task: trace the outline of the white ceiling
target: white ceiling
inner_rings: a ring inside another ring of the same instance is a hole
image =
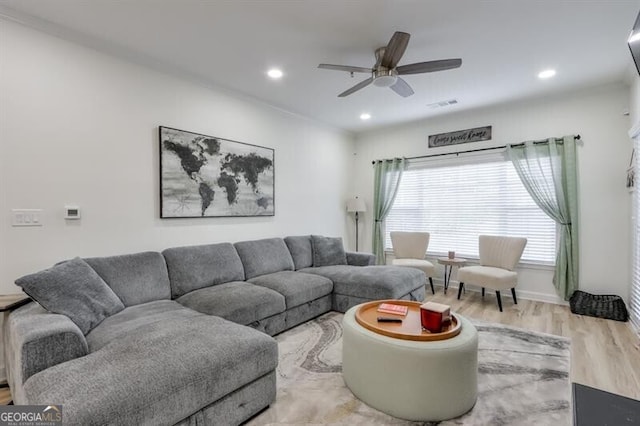
[[[256,98],[271,105],[342,128],[355,131],[514,100],[623,80],[631,61],[626,41],[640,7],[640,0],[565,1],[559,0],[255,0],[234,1],[172,0],[0,0],[0,15],[9,15],[20,21],[108,51]],[[386,45],[393,32],[398,30],[411,33],[409,46],[400,64],[458,57],[463,59],[462,68],[437,73],[405,76],[416,94],[404,99],[388,89],[370,86],[346,98],[338,98],[337,94],[366,78],[367,74],[357,74],[352,79],[348,73],[317,69],[320,62],[368,67],[374,64],[374,49]],[[266,78],[267,68],[280,66],[286,75],[276,83]],[[536,79],[537,72],[550,67],[557,69],[557,77],[546,81]],[[433,110],[427,104],[457,98],[459,105]],[[358,116],[366,110],[373,118],[365,123]]]

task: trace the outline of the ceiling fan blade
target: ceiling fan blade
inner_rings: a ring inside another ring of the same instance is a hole
[[[339,65],[327,64],[319,64],[318,68],[325,69],[333,70],[350,72],[367,73],[372,73],[373,70],[369,68],[350,66]]]
[[[373,82],[373,77],[371,77],[357,84],[349,89],[338,95],[338,97],[345,97],[367,86]]]
[[[396,83],[389,87],[399,95],[403,97],[407,97],[413,95],[414,93],[413,89],[412,89],[406,81],[401,78],[398,77]]]
[[[463,59],[457,58],[453,59],[430,61],[399,66],[395,69],[399,75],[403,75],[423,73],[441,71],[460,67]]]
[[[381,61],[381,65],[389,69],[394,69],[402,57],[407,47],[410,38],[410,34],[403,32],[395,32],[385,49],[384,55]]]

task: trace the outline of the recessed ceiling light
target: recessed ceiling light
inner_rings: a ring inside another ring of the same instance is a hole
[[[267,73],[268,76],[273,79],[279,79],[283,76],[283,72],[279,69],[273,68],[274,69],[270,69]]]
[[[363,113],[360,115],[360,119],[363,120],[369,120],[371,117],[372,116],[368,113]]]
[[[543,79],[551,78],[551,77],[555,76],[556,72],[554,69],[549,69],[542,71],[538,74],[538,78]]]
[[[637,41],[640,40],[640,31],[638,32],[632,33],[628,39],[628,43],[632,43]]]

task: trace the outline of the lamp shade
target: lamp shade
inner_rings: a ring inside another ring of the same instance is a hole
[[[363,200],[356,197],[347,201],[347,212],[366,212],[366,206]]]

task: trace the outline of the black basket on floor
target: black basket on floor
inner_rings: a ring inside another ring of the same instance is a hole
[[[612,295],[594,295],[577,289],[570,298],[570,308],[572,313],[577,314],[626,322],[629,316],[625,303],[620,296]]]

